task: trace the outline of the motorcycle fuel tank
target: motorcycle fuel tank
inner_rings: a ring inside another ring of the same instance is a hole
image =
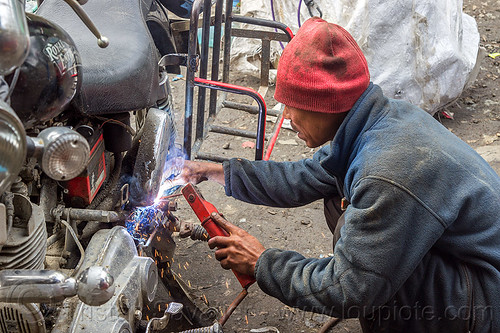
[[[55,24],[41,17],[31,14],[27,14],[30,39],[30,48],[28,56],[20,68],[19,77],[11,98],[11,105],[27,128],[42,123],[59,115],[68,105],[80,87],[81,75],[81,64],[79,55],[72,39],[64,30]],[[12,79],[13,74],[6,78],[9,83]]]

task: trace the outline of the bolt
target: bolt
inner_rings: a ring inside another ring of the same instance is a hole
[[[218,313],[219,313],[216,308],[212,307],[210,307],[205,311],[204,315],[206,315],[209,319],[213,320],[217,318]]]
[[[136,309],[138,310],[135,310],[134,315],[135,319],[137,320],[141,320],[142,318],[142,311],[140,309]]]
[[[123,294],[122,293],[119,297],[118,302],[119,307],[121,311],[124,315],[127,315],[129,311],[130,307],[129,301],[127,297]]]
[[[194,202],[195,200],[195,195],[193,194],[189,194],[188,197],[188,201],[190,202]]]
[[[169,201],[168,204],[168,210],[171,211],[176,211],[177,209],[177,202],[175,201]]]

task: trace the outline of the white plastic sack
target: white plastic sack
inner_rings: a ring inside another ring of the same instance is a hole
[[[371,74],[372,81],[380,85],[387,97],[404,99],[422,108],[432,114],[457,98],[466,87],[476,78],[478,66],[479,34],[475,20],[462,12],[462,0],[415,0],[411,1],[379,0],[314,0],[322,11],[324,20],[340,25],[350,32],[357,41],[366,56]],[[234,38],[232,45],[232,67],[241,72],[257,74],[260,67],[260,59],[255,55],[259,53],[260,41],[240,38]],[[310,17],[307,7],[299,0],[274,0],[273,6],[276,21],[286,23],[295,33],[299,27],[298,8],[300,4],[300,24]],[[241,0],[241,15],[271,19],[271,0]],[[277,59],[281,51],[281,46],[276,42],[272,42],[272,58]],[[254,30],[256,26],[244,26]]]

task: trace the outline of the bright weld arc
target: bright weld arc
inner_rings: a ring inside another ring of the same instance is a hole
[[[158,226],[162,221],[160,211],[158,205],[169,196],[175,193],[181,185],[174,185],[172,181],[176,177],[181,173],[185,158],[181,150],[181,149],[175,147],[169,154],[164,170],[165,173],[169,172],[169,175],[163,178],[158,194],[152,205],[144,207],[136,207],[129,216],[126,221],[126,226],[127,230],[132,237],[140,243],[144,245],[147,241],[150,235]]]

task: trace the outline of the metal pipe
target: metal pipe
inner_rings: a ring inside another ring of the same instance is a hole
[[[74,0],[64,0],[73,10],[81,20],[87,27],[97,39],[98,46],[102,48],[106,48],[109,44],[109,39],[101,34],[97,28],[78,2]]]
[[[200,152],[197,152],[196,154],[196,158],[201,160],[205,160],[222,163],[222,162],[230,160],[228,159],[230,158],[220,156],[218,155]]]
[[[237,15],[233,15],[232,18],[233,21],[243,23],[261,26],[267,27],[274,28],[281,30],[288,36],[290,41],[293,37],[293,33],[289,27],[282,23],[265,19],[250,17]]]
[[[212,55],[212,59],[211,80],[215,81],[219,81],[219,66],[221,42],[222,11],[223,9],[223,0],[217,0],[215,10],[214,35],[213,42]],[[217,110],[217,90],[210,90],[209,105],[209,117],[215,117]]]
[[[261,87],[265,87],[269,86],[269,79],[270,63],[269,58],[270,60],[271,44],[271,40],[267,39],[262,39],[261,60],[262,58],[261,65],[261,81],[260,83]]]
[[[259,112],[259,107],[257,106],[246,104],[236,102],[227,100],[224,100],[222,106],[228,108],[235,109],[247,112],[253,114],[258,114]],[[278,116],[279,116],[283,113],[281,112],[273,109],[269,109],[268,111],[267,109],[267,115]]]
[[[4,270],[0,272],[0,302],[23,303],[31,303],[58,302],[63,300],[67,297],[71,297],[77,294],[77,286],[75,278],[68,278],[60,272],[48,270]]]
[[[255,139],[257,138],[257,136],[254,132],[245,130],[241,130],[239,129],[220,126],[216,125],[212,125],[211,127],[210,125],[210,131],[216,133],[222,134],[226,134],[243,137]]]
[[[266,105],[261,95],[257,92],[252,89],[229,84],[216,81],[206,80],[199,78],[194,78],[194,84],[198,86],[203,86],[208,88],[215,89],[238,94],[245,95],[252,97],[257,103],[260,109],[258,117],[256,147],[255,160],[262,160],[263,156],[264,149],[265,131],[266,117],[267,111]]]
[[[288,35],[280,32],[267,31],[261,30],[250,30],[237,28],[233,28],[231,33],[233,37],[238,37],[255,39],[268,40],[276,41],[281,42],[289,42],[289,38]]]
[[[204,0],[203,7],[203,21],[202,30],[201,53],[200,60],[199,77],[203,79],[207,79],[208,67],[209,40],[210,28],[211,4],[211,0]],[[202,140],[204,136],[204,120],[206,97],[206,88],[199,87],[198,92],[197,115],[196,127],[195,136],[195,140]]]
[[[64,236],[63,230],[60,230],[58,231],[49,237],[47,239],[47,245],[46,243],[47,248],[49,247]]]
[[[70,220],[85,221],[110,222],[117,222],[125,220],[125,216],[117,212],[113,211],[87,209],[69,208],[65,208],[63,211],[63,216],[69,216]]]
[[[37,159],[42,157],[44,149],[44,144],[42,139],[40,138],[26,136],[27,142],[27,157],[33,157],[37,158]]]
[[[56,303],[61,301],[68,297],[78,296],[81,301],[89,305],[101,305],[107,302],[114,294],[115,287],[113,278],[104,268],[97,266],[90,266],[79,274],[78,278],[68,277],[58,271],[50,270],[4,270],[0,271],[0,302],[13,303]]]
[[[189,32],[187,66],[186,77],[185,108],[184,131],[183,149],[188,159],[191,159],[192,130],[193,112],[194,84],[195,73],[198,66],[198,58],[196,53],[197,49],[197,40],[198,20],[201,10],[201,5],[203,0],[194,0],[191,13]]]
[[[223,77],[222,82],[228,83],[229,81],[230,54],[231,44],[232,17],[232,0],[226,0],[226,4],[224,34],[224,39],[223,62]]]

